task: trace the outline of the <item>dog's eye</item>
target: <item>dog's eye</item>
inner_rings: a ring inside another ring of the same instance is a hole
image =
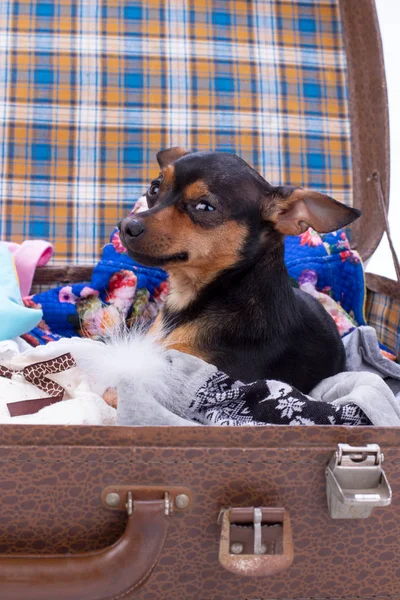
[[[151,196],[157,195],[159,193],[160,189],[160,183],[157,181],[156,181],[152,183],[148,191],[148,194]]]
[[[196,210],[199,211],[210,212],[215,210],[215,208],[205,201],[200,201],[195,207]]]

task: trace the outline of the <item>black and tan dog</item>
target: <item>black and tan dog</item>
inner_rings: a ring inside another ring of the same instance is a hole
[[[162,171],[146,193],[148,210],[132,215],[120,222],[121,239],[131,257],[143,265],[163,267],[170,275],[170,290],[166,304],[155,324],[168,346],[200,357],[236,379],[247,381],[270,378],[290,383],[306,393],[323,379],[344,369],[344,349],[334,321],[320,304],[308,294],[292,288],[284,262],[284,235],[298,235],[310,226],[318,232],[329,232],[347,225],[359,217],[360,212],[344,205],[323,194],[299,188],[273,187],[239,157],[225,153],[203,152],[193,153],[175,146],[156,155]]]

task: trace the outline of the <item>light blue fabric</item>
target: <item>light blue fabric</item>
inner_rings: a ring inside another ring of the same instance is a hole
[[[25,307],[22,301],[13,257],[6,245],[0,242],[0,341],[11,339],[26,333],[38,325],[42,317],[42,311],[38,309],[34,309]]]

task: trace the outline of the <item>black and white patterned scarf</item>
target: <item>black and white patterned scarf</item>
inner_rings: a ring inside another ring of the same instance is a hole
[[[371,425],[370,420],[357,405],[350,403],[340,406],[330,403],[315,400],[303,394],[288,384],[272,380],[263,380],[248,384],[244,384],[233,380],[224,373],[217,371],[209,377],[203,386],[199,388],[190,406],[191,415],[194,420],[205,425],[243,426],[248,425],[341,425],[352,426]]]

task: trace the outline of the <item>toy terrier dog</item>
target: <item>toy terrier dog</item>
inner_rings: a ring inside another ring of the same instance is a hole
[[[272,186],[243,160],[233,154],[210,152],[191,153],[179,146],[158,152],[157,158],[161,171],[146,193],[147,209],[125,218],[120,225],[121,240],[132,258],[143,265],[162,267],[169,273],[170,289],[166,303],[152,327],[167,346],[202,358],[233,378],[245,382],[268,378],[287,382],[306,394],[323,379],[345,369],[344,348],[334,321],[318,301],[306,293],[292,287],[284,262],[284,236],[301,234],[311,227],[319,233],[330,232],[346,226],[359,217],[360,211],[346,206],[321,193],[299,188]]]

